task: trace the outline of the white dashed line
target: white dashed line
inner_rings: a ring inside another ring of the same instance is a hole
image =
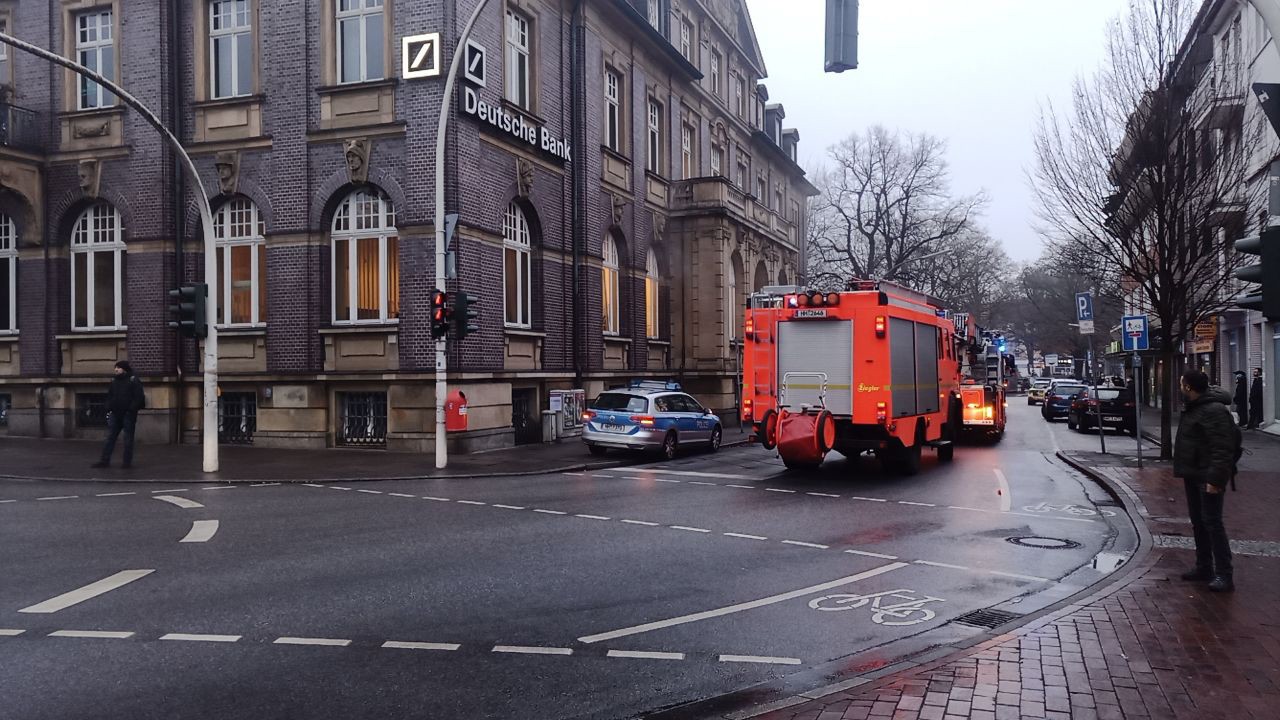
[[[874,502],[879,502],[883,503],[888,501],[886,499],[857,496],[850,496],[851,500],[863,501]]]
[[[729,537],[754,540],[762,541],[768,539],[767,537],[755,535],[731,532],[726,532],[722,535]]]
[[[331,486],[325,486],[331,489],[343,491],[349,491],[353,489],[349,487],[335,486],[329,485]]]
[[[200,634],[174,633],[170,633],[160,637],[159,640],[200,642],[236,643],[243,637],[239,635],[222,635]]]
[[[727,487],[742,489],[758,489],[754,486],[751,486],[735,484],[729,484],[724,486]]]
[[[606,478],[611,479],[616,476],[609,474],[598,473],[593,475],[593,477],[598,478]]]
[[[784,544],[820,549],[829,549],[829,545],[827,545],[792,540],[782,540],[781,542]]]
[[[0,636],[11,637],[17,636],[22,634],[26,632],[25,629],[14,629],[0,628]]]
[[[55,496],[39,497],[35,499],[38,501],[64,500],[67,499],[76,499],[80,496],[72,495],[67,496]]]
[[[708,482],[702,481],[688,481],[688,484],[694,485],[709,486],[717,486],[717,483]]]
[[[700,533],[710,533],[711,531],[707,529],[687,526],[673,525],[668,527],[672,529]]]
[[[441,651],[457,651],[461,646],[460,644],[450,643],[422,642],[402,641],[387,641],[382,644],[382,648],[424,650]]]
[[[153,499],[172,504],[183,509],[195,509],[205,507],[204,505],[195,501],[186,498],[175,496],[162,495],[153,497]]]
[[[567,513],[562,511],[551,510],[545,509],[534,509],[533,512],[537,513],[555,515],[567,515]]]
[[[606,521],[611,519],[610,517],[594,515],[586,514],[575,514],[575,517],[587,519],[598,520]]]
[[[415,498],[416,496],[410,494],[400,493],[386,493],[390,496],[405,498]]]
[[[897,556],[890,555],[851,549],[845,549],[845,553],[890,560],[898,560]]]
[[[644,659],[669,660],[684,660],[686,656],[682,653],[669,652],[635,651],[623,650],[609,650],[606,657],[619,658]]]
[[[385,494],[381,491],[369,489],[357,489],[356,491],[361,493],[372,494]]]
[[[307,487],[320,488],[324,488],[325,486],[320,484],[310,483],[304,483],[303,485]]]
[[[352,642],[348,639],[316,638],[302,637],[280,637],[273,641],[273,644],[300,645],[346,647]]]
[[[153,573],[155,569],[141,569],[137,570],[127,570],[119,572],[85,586],[31,606],[18,610],[22,613],[44,614],[56,612],[119,588]]]
[[[276,482],[269,482],[267,483],[255,483],[250,485],[250,487],[258,487],[277,486],[282,483]]]
[[[96,497],[112,497],[125,496],[136,495],[136,492],[114,492],[110,493],[101,493],[96,495]]]
[[[151,491],[151,494],[160,494],[182,492],[188,492],[191,490],[184,488],[180,488],[176,489],[160,490],[155,490]]]
[[[500,504],[495,503],[491,506],[493,507],[512,510],[523,510],[527,508],[519,506]]]
[[[544,655],[558,655],[565,656],[572,655],[573,651],[569,648],[551,647],[517,646],[497,645],[491,651],[495,653],[525,654]]]
[[[656,527],[661,524],[654,522],[636,520],[628,519],[624,519],[620,522],[627,524],[637,525],[649,527]]]
[[[81,638],[96,639],[126,639],[133,636],[134,632],[100,631],[61,630],[49,633],[49,637]]]
[[[896,501],[902,505],[916,506],[929,507],[936,507],[936,504],[932,503],[917,502],[911,501]]]
[[[913,563],[916,564],[966,571],[973,569],[966,566],[935,562],[924,560],[914,560]]]
[[[788,489],[774,488],[766,488],[764,489],[771,492],[786,493],[790,493],[794,494],[798,491]]]
[[[947,506],[948,509],[961,510],[979,512],[990,512],[985,509],[969,507],[965,506]]]
[[[192,526],[189,532],[179,543],[201,543],[206,542],[214,536],[219,528],[219,520],[198,520],[193,522]]]
[[[214,490],[218,490],[235,489],[236,485],[218,485],[216,486],[210,486],[201,488],[201,490],[210,491]]]
[[[723,654],[719,656],[720,662],[748,663],[769,664],[794,665],[800,665],[802,661],[796,658],[744,655],[731,655]]]
[[[683,481],[675,479],[659,478],[654,478],[655,482],[676,483],[683,483]]]
[[[0,504],[11,503],[19,502],[15,499],[9,499],[7,500],[0,500]]]
[[[480,501],[468,500],[457,500],[457,504],[481,506],[488,504]]]
[[[422,496],[422,499],[427,500],[441,502],[452,502],[449,498],[438,497],[432,496]]]
[[[633,473],[654,473],[703,478],[720,479],[728,479],[751,480],[756,478],[746,475],[709,472],[689,471],[685,471],[654,468],[621,469],[620,472]]]
[[[1019,579],[1042,582],[1053,582],[1050,579],[1041,577],[1014,573],[1003,572],[1001,571],[989,570],[988,572],[994,575]]]
[[[812,496],[832,498],[839,498],[840,496],[836,494],[825,493],[815,492],[808,492],[805,494]]]

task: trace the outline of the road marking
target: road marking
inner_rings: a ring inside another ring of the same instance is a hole
[[[303,485],[307,487],[320,488],[324,488],[325,486],[320,484],[310,483],[304,483]]]
[[[424,650],[443,651],[457,651],[462,645],[453,643],[418,642],[404,641],[387,641],[382,644],[382,648]]]
[[[887,499],[876,498],[857,496],[850,496],[850,499],[854,500],[874,502],[887,502]]]
[[[751,663],[793,665],[800,665],[802,661],[796,658],[744,655],[727,655],[723,654],[719,656],[719,662]]]
[[[353,489],[349,487],[335,486],[325,486],[331,489],[345,491],[349,491]]]
[[[709,486],[718,486],[718,484],[716,483],[701,481],[688,481],[688,484],[694,485]]]
[[[795,493],[798,491],[788,489],[774,488],[765,488],[766,491],[784,493]]]
[[[827,545],[792,540],[782,540],[781,542],[785,544],[820,549],[829,549],[829,545]]]
[[[653,468],[639,468],[635,469],[620,469],[619,472],[634,473],[656,473],[690,477],[722,479],[755,480],[753,476],[737,474],[716,473],[712,472],[684,471]]]
[[[185,492],[189,492],[189,489],[183,488],[179,488],[177,489],[159,490],[155,490],[151,491],[151,494],[161,494],[168,493]]]
[[[164,495],[152,497],[154,499],[172,504],[180,508],[189,509],[203,508],[205,506],[195,501],[186,498],[175,496]]]
[[[851,549],[845,549],[845,553],[890,560],[897,560],[898,556]]]
[[[546,655],[558,655],[565,656],[572,655],[573,651],[569,648],[550,647],[518,646],[496,645],[491,652],[500,653],[527,654]]]
[[[192,526],[189,532],[179,543],[199,543],[206,542],[212,538],[219,528],[219,520],[198,520],[193,522]]]
[[[671,660],[684,660],[685,656],[683,653],[669,652],[637,651],[619,650],[609,650],[606,657],[619,658],[646,659]]]
[[[534,509],[533,512],[538,513],[554,515],[567,515],[566,512],[552,510],[542,509]]]
[[[258,487],[277,486],[282,483],[276,482],[268,482],[266,483],[255,483],[250,485],[250,487]]]
[[[726,532],[722,535],[729,537],[754,540],[767,540],[768,538],[764,536],[730,532]]]
[[[115,492],[111,493],[102,493],[95,495],[98,497],[112,497],[123,496],[136,495],[136,492]]]
[[[210,486],[201,488],[201,490],[209,491],[216,490],[235,489],[236,485],[219,485],[215,486]]]
[[[519,506],[500,504],[495,503],[491,506],[493,507],[512,510],[524,510],[526,507]]]
[[[302,645],[347,647],[352,641],[348,639],[314,638],[302,637],[280,637],[273,641],[273,644]]]
[[[711,531],[707,529],[694,527],[677,525],[668,526],[672,529],[701,533],[708,533]]]
[[[422,499],[426,500],[442,502],[450,502],[452,501],[448,498],[429,496],[422,496]]]
[[[839,498],[841,495],[827,493],[813,492],[806,492],[807,495],[822,497],[833,498]]]
[[[386,493],[390,496],[405,498],[415,498],[416,496],[410,494],[400,493]]]
[[[936,507],[936,504],[932,503],[919,502],[909,501],[896,501],[902,505],[916,506],[931,507]]]
[[[611,479],[615,477],[614,475],[610,474],[597,473],[592,476],[598,478],[607,478]]]
[[[384,492],[370,489],[357,489],[356,491],[361,493],[372,494],[382,494]]]
[[[908,566],[908,563],[896,562],[832,581],[800,589],[734,605],[607,632],[578,638],[582,642],[587,644],[618,638],[722,616],[766,606],[826,590],[851,584]]]
[[[990,574],[1012,578],[1043,582],[1053,582],[1050,579],[1036,576],[1005,572],[993,570],[988,570]]]
[[[23,613],[53,613],[116,589],[133,582],[154,572],[153,568],[122,571],[75,590],[68,592],[45,601],[19,610]]]
[[[968,571],[973,569],[965,566],[921,560],[913,560],[914,564],[926,565],[936,567]]]
[[[72,495],[67,496],[55,496],[39,497],[35,499],[38,501],[62,500],[69,499],[76,499],[80,496]]]
[[[185,633],[170,633],[160,637],[159,640],[202,642],[234,643],[239,641],[242,636],[238,635],[189,634]]]
[[[23,634],[25,631],[25,629],[16,629],[0,628],[0,636],[11,637],[17,636]]]
[[[621,520],[622,523],[645,526],[650,527],[656,527],[661,524],[654,522],[626,519]]]
[[[988,510],[979,508],[975,508],[963,506],[947,506],[948,509],[964,510],[968,511],[981,512],[991,512]]]
[[[600,520],[606,521],[611,519],[610,517],[594,515],[586,514],[575,514],[575,518],[576,517],[587,519]]]
[[[457,500],[457,504],[471,505],[482,506],[488,504],[480,501],[468,500]]]
[[[18,501],[15,499],[10,499],[8,500],[0,500],[0,504],[9,503],[14,503]]]
[[[49,637],[85,638],[100,639],[126,639],[133,636],[134,632],[98,631],[60,630],[49,633]]]
[[[728,484],[724,487],[729,487],[741,489],[758,489],[754,486],[751,486],[735,484]]]
[[[996,468],[994,472],[996,476],[998,484],[998,493],[1001,497],[1000,504],[1000,508],[1001,512],[1009,512],[1011,508],[1011,493],[1008,481],[1005,475],[1000,469]]]
[[[654,478],[655,482],[678,483],[682,483],[682,480],[662,478]]]

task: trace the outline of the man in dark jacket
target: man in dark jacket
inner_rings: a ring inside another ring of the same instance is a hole
[[[1210,389],[1207,374],[1193,370],[1182,374],[1181,388],[1185,401],[1185,408],[1179,420],[1174,449],[1174,476],[1183,478],[1196,549],[1196,567],[1181,576],[1187,581],[1210,581],[1209,588],[1217,593],[1233,591],[1232,563],[1229,543],[1223,523],[1224,491],[1232,476],[1239,433],[1227,408],[1232,396],[1218,388]]]
[[[1263,381],[1261,368],[1255,368],[1253,372],[1253,378],[1250,391],[1249,404],[1249,409],[1250,413],[1248,427],[1251,429],[1258,429],[1262,423],[1264,406],[1263,395]]]
[[[1233,402],[1237,413],[1239,427],[1246,428],[1249,420],[1248,409],[1248,387],[1245,373],[1242,371],[1235,371],[1234,375],[1236,380]]]
[[[92,465],[95,469],[109,467],[118,436],[123,432],[124,436],[123,461],[122,468],[129,468],[132,464],[135,428],[138,412],[145,407],[145,397],[142,383],[134,374],[128,361],[118,361],[114,368],[114,377],[108,389],[106,408],[108,412],[108,433],[99,462]]]

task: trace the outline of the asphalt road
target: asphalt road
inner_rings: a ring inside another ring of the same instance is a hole
[[[994,607],[1018,614],[1030,613],[1103,578],[1132,539],[1106,494],[1053,458],[1055,448],[1093,449],[1099,439],[1045,422],[1017,396],[1003,442],[961,447],[949,466],[927,455],[922,473],[910,478],[885,477],[874,462],[832,458],[816,472],[796,475],[759,447],[736,448],[646,467],[533,477],[314,485],[267,484],[235,486],[0,482],[0,718],[527,718],[539,720],[630,718],[779,680],[912,637],[957,640],[984,630],[953,621],[972,610]],[[1134,440],[1111,435],[1108,449],[1131,451]]]

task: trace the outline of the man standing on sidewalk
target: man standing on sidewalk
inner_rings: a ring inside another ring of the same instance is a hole
[[[1239,427],[1243,428],[1247,427],[1249,418],[1248,413],[1248,387],[1245,372],[1237,370],[1234,374],[1236,380],[1236,384],[1233,399],[1237,414]]]
[[[1263,399],[1263,381],[1261,368],[1254,368],[1253,377],[1249,400],[1249,420],[1248,427],[1251,429],[1258,429],[1262,423],[1263,409],[1264,404]]]
[[[118,436],[124,431],[124,443],[122,468],[130,468],[132,464],[134,437],[138,412],[145,407],[145,393],[141,382],[134,374],[128,361],[118,361],[114,368],[114,377],[108,389],[106,406],[108,413],[108,432],[99,462],[92,465],[93,469],[109,467]]]
[[[1227,407],[1232,398],[1227,392],[1218,388],[1210,389],[1207,374],[1192,369],[1181,376],[1181,391],[1185,400],[1185,408],[1180,418],[1174,448],[1174,475],[1184,479],[1189,514],[1195,539],[1196,567],[1181,576],[1186,581],[1209,581],[1210,591],[1227,592],[1234,590],[1230,548],[1223,522],[1224,492],[1233,472],[1239,432]]]

